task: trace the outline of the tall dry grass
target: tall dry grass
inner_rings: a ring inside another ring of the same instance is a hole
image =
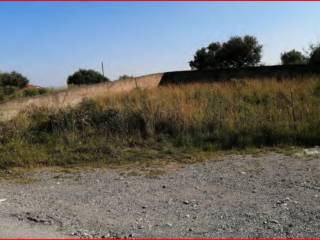
[[[104,109],[113,109],[122,114],[137,113],[145,123],[147,132],[152,136],[161,134],[180,139],[181,143],[190,141],[197,141],[194,144],[207,142],[222,147],[232,147],[252,145],[256,146],[280,144],[319,144],[320,123],[319,98],[315,92],[319,80],[315,79],[299,79],[287,81],[267,80],[253,80],[205,84],[195,84],[164,87],[148,91],[137,91],[133,93],[107,97],[98,100],[97,104]]]
[[[2,125],[0,129],[3,133],[0,138],[2,145],[0,151],[0,166],[13,165],[27,165],[31,163],[44,164],[67,164],[105,159],[105,161],[120,161],[123,156],[124,149],[140,146],[145,149],[149,149],[155,146],[159,149],[170,144],[176,148],[187,148],[206,150],[284,145],[300,145],[307,146],[320,144],[320,96],[319,92],[320,79],[313,78],[283,81],[271,80],[246,80],[205,84],[178,85],[162,87],[147,90],[137,89],[128,93],[120,93],[85,101],[75,108],[53,109],[38,108],[30,112],[21,113],[17,118],[8,123]],[[16,148],[14,157],[10,157],[12,153],[12,148]]]
[[[160,74],[153,74],[137,77],[133,77],[122,80],[104,83],[82,86],[76,86],[65,89],[50,91],[52,93],[39,96],[27,97],[22,97],[0,103],[0,121],[6,121],[12,119],[20,113],[20,112],[30,108],[41,108],[45,107],[53,109],[59,109],[67,107],[74,107],[86,99],[97,98],[106,95],[112,95],[121,92],[128,92],[136,88],[147,89],[158,87],[163,74],[159,73]]]

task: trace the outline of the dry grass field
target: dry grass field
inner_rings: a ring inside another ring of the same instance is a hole
[[[12,166],[31,166],[65,165],[96,162],[109,163],[158,159],[165,159],[169,157],[188,158],[189,154],[199,156],[204,152],[213,152],[220,149],[285,146],[314,146],[320,144],[320,86],[318,77],[299,78],[281,81],[274,79],[251,79],[216,83],[158,86],[161,75],[152,75],[138,79],[137,85],[133,79],[108,85],[99,85],[74,89],[67,93],[64,101],[61,100],[63,92],[56,102],[52,96],[34,98],[33,107],[27,108],[28,104],[17,105],[17,109],[22,110],[17,116],[6,122],[0,123],[0,167],[6,168]]]
[[[161,79],[162,74],[152,74],[144,76],[138,77],[107,83],[75,87],[42,96],[28,97],[12,100],[5,103],[0,104],[0,120],[10,120],[23,110],[29,109],[33,107],[38,107],[59,108],[69,106],[74,106],[86,99],[101,97],[107,95],[114,93],[125,92],[129,91],[133,89],[138,88],[147,89],[157,87]]]

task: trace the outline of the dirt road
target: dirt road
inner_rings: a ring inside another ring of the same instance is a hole
[[[0,181],[0,199],[7,199],[0,203],[0,237],[63,237],[67,236],[84,237],[320,237],[320,156],[286,156],[275,153],[269,153],[262,156],[227,156],[220,159],[182,166],[175,165],[167,166],[165,174],[146,176],[138,171],[127,171],[116,169],[102,169],[69,173],[55,172],[47,170],[31,174],[33,181],[23,184],[5,180]]]

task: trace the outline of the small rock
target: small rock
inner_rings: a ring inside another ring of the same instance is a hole
[[[172,227],[174,225],[171,223],[166,223],[167,228],[168,227]]]
[[[189,201],[188,200],[184,200],[183,203],[183,204],[188,205],[189,203]]]
[[[164,189],[167,187],[164,185],[161,187]]]
[[[187,213],[186,218],[190,218],[190,215],[188,214]]]
[[[284,201],[283,200],[279,200],[275,203],[278,204],[279,204],[279,205],[284,203]]]
[[[189,228],[188,231],[191,232],[194,230],[191,228]]]
[[[243,171],[239,172],[243,175],[245,175],[247,173]]]
[[[275,224],[279,224],[279,221],[275,220],[276,219],[271,219],[270,222]]]
[[[311,148],[305,149],[303,150],[304,154],[313,156],[316,155],[320,155],[320,148],[318,147],[313,147],[315,148]]]

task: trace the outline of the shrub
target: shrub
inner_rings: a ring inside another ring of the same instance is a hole
[[[19,73],[15,72],[10,72],[12,73],[0,73],[0,85],[5,86],[9,86],[21,88],[25,87],[29,82],[29,80],[25,77]]]
[[[307,63],[307,57],[305,56],[300,52],[295,50],[290,50],[292,51],[285,52],[281,54],[281,61],[283,65],[303,64]]]
[[[243,37],[236,36],[231,38],[225,43],[214,42],[208,45],[208,47],[197,50],[192,61],[189,62],[191,68],[201,70],[205,69],[224,68],[236,68],[250,66],[254,66],[258,64],[261,59],[262,45],[260,45],[256,38],[252,36],[247,35]]]
[[[23,96],[26,96],[27,97],[41,95],[47,93],[47,90],[44,88],[28,88],[30,89],[25,89],[23,92]]]
[[[99,83],[111,81],[109,79],[102,75],[98,72],[93,70],[88,70],[80,69],[80,70],[69,76],[67,80],[67,84],[70,85],[74,84],[75,85],[90,84],[94,84]]]
[[[129,79],[134,77],[129,75],[124,74],[124,75],[119,76],[118,80],[124,80]]]
[[[14,94],[16,92],[17,88],[12,86],[4,86],[3,88],[2,86],[3,92],[3,94],[7,96],[10,95]]]

